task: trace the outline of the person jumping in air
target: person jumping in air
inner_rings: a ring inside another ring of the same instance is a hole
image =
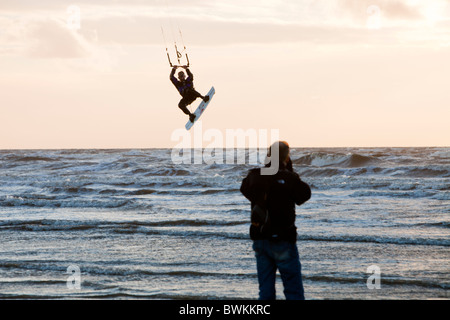
[[[194,102],[197,98],[201,98],[203,101],[207,102],[210,97],[202,95],[194,89],[193,80],[193,75],[190,71],[187,66],[183,66],[180,68],[184,68],[188,76],[187,78],[183,71],[178,72],[178,79],[174,76],[178,66],[174,66],[171,71],[170,78],[171,81],[177,89],[182,97],[178,105],[178,106],[184,113],[188,115],[191,122],[194,122],[196,116],[188,110],[187,106]]]

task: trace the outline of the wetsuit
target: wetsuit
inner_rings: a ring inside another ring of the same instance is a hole
[[[173,68],[170,75],[170,79],[179,92],[183,98],[179,101],[178,107],[186,114],[190,115],[192,113],[186,107],[193,102],[198,98],[205,98],[201,94],[194,89],[193,80],[193,75],[187,67],[186,72],[188,76],[184,81],[179,81],[174,75],[177,68]]]

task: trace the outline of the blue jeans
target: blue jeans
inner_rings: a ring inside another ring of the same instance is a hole
[[[259,287],[259,300],[276,300],[276,294],[275,286],[276,276],[276,271],[279,270],[284,288],[284,294],[287,300],[304,300],[304,292],[301,273],[301,267],[298,250],[296,243],[292,243],[284,241],[254,240],[253,245],[257,263],[257,268]]]

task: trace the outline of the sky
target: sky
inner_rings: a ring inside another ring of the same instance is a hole
[[[180,143],[179,135],[188,118],[177,106],[180,96],[169,80],[170,67],[165,51],[167,46],[174,62],[173,42],[186,46],[196,89],[205,95],[213,85],[217,92],[195,129],[205,147],[211,132],[226,145],[226,130],[265,132],[278,131],[278,137],[294,147],[381,147],[450,146],[450,0],[125,0],[0,0],[0,149],[119,148],[172,148]],[[183,133],[193,139],[194,130]],[[198,100],[192,104],[192,111],[200,104]]]

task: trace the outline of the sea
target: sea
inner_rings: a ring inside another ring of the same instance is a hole
[[[232,150],[236,161],[188,163],[174,161],[173,149],[68,149],[64,150],[0,150],[0,299],[122,299],[191,300],[258,299],[258,285],[255,259],[249,234],[250,204],[239,191],[242,180],[257,163],[237,161],[243,155],[249,159],[253,151],[245,149]],[[306,300],[450,299],[450,148],[424,147],[420,148],[292,148],[291,155],[294,169],[312,189],[312,198],[296,208],[297,244],[299,250]],[[277,275],[277,299],[284,299],[282,282]],[[200,154],[205,150],[192,150]]]

